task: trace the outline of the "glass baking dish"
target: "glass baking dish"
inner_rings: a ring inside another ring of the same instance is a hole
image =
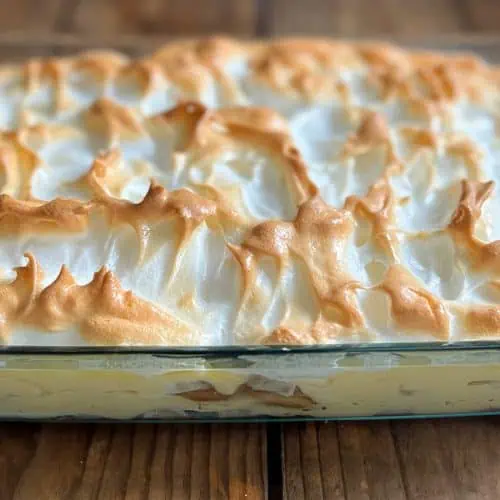
[[[279,418],[286,419],[325,419],[397,417],[486,413],[500,413],[500,349],[498,344],[479,344],[469,345],[426,344],[419,346],[409,344],[393,345],[366,345],[304,348],[180,349],[66,349],[4,348],[0,354],[0,418],[5,419],[102,419],[164,421]]]
[[[144,348],[100,348],[0,347],[0,419],[73,420],[196,421],[281,419],[333,419],[468,415],[473,414],[500,413],[500,342],[358,344],[308,347]],[[60,55],[86,48],[75,39],[62,37],[58,42],[38,40],[28,42],[3,36],[0,40],[0,55],[7,59],[25,58],[30,55]],[[456,36],[431,44],[402,41],[402,45],[427,49],[473,51],[493,62],[500,62],[500,37],[464,37]],[[146,40],[139,44],[136,36],[112,43],[99,43],[134,55],[158,45],[158,41]]]

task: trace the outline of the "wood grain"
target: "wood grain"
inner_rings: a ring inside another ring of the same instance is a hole
[[[500,499],[500,478],[497,472],[500,462],[500,419],[493,417],[483,418],[380,422],[283,425],[284,462],[283,471],[285,498],[297,500],[346,499],[374,500],[399,499]]]
[[[190,36],[220,32],[243,36],[279,34],[321,34],[341,36],[367,36],[396,34],[417,35],[431,35],[445,32],[490,31],[500,31],[500,2],[496,0],[379,0],[375,2],[370,0],[262,0],[46,0],[0,0],[0,30],[23,30],[26,34],[59,32],[80,33],[92,37],[132,34],[159,34],[173,36]]]
[[[73,3],[73,0],[69,0],[66,5],[64,0],[0,0],[0,30],[21,30],[32,33],[49,32],[60,28],[65,17],[67,5]]]
[[[500,28],[500,2],[497,0],[463,0],[459,5],[468,21],[467,29],[478,31],[498,31]]]
[[[341,423],[338,430],[340,454],[347,497],[351,498],[384,499],[390,498],[396,500],[405,498],[405,493],[402,478],[399,472],[398,461],[390,430],[390,424],[386,422],[358,423]]]
[[[362,0],[308,0],[307,5],[301,0],[274,0],[271,12],[271,31],[275,33],[320,34],[334,36],[361,36],[365,37],[386,34],[424,35],[460,31],[464,22],[461,9],[455,9],[455,0],[421,0],[417,1],[383,0],[372,1]]]
[[[388,423],[375,422],[370,424],[360,423],[303,424],[292,426],[285,425],[283,429],[284,457],[284,489],[287,499],[338,499],[353,498],[362,500],[369,499],[406,499],[403,481],[399,468],[397,455]]]
[[[283,446],[284,450],[283,485],[284,498],[289,499],[314,498],[323,498],[340,499],[344,498],[344,489],[336,424],[289,424],[283,426]]]
[[[172,36],[187,36],[208,34],[216,32],[242,36],[281,34],[317,34],[343,36],[369,36],[399,34],[420,36],[438,34],[445,32],[490,31],[500,30],[500,3],[496,0],[377,0],[310,0],[306,2],[299,0],[144,0],[47,0],[42,3],[37,0],[0,0],[0,29],[5,30],[25,30],[27,34],[58,32],[80,33],[90,37],[130,34],[160,34]]]
[[[500,422],[498,418],[491,417],[478,419],[438,420],[414,422],[396,422],[392,424],[395,442],[400,456],[402,472],[405,478],[409,498],[472,498],[491,499],[500,497],[500,485],[497,471],[500,463]]]
[[[70,31],[92,35],[116,33],[161,33],[180,36],[198,35],[216,32],[222,32],[239,35],[253,35],[256,21],[256,3],[252,0],[240,0],[236,1],[218,0],[140,0],[87,0],[78,4],[69,27]]]
[[[33,425],[3,424],[0,429],[0,498],[4,500],[111,499],[141,500],[146,499],[221,499],[226,498],[260,500],[266,498],[266,451],[265,428],[261,425],[152,425],[148,424],[86,425],[59,424]]]

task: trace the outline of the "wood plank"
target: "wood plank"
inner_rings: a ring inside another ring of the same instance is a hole
[[[279,35],[290,34],[309,35],[354,36],[361,34],[367,35],[375,33],[387,32],[389,28],[388,19],[384,10],[379,6],[379,2],[367,2],[363,0],[310,0],[306,3],[300,0],[274,0],[271,12],[270,28],[272,33]],[[364,9],[363,20],[358,14],[360,8]],[[369,18],[369,23],[365,22]]]
[[[402,499],[406,498],[402,477],[399,473],[398,461],[388,423],[379,423],[370,424],[356,423],[283,425],[284,461],[284,482],[283,489],[287,499],[336,499],[352,498],[361,499]]]
[[[42,425],[18,424],[2,424],[0,428],[0,499],[28,500],[87,499],[91,498],[136,500],[143,499],[216,499],[227,498],[264,500],[267,492],[265,427],[261,425],[197,425],[168,425],[130,424],[110,425],[48,424]]]
[[[18,500],[30,499],[47,500],[71,497],[75,480],[80,477],[84,469],[84,463],[89,434],[89,428],[83,428],[80,432],[68,431],[71,427],[51,425],[43,427],[37,435],[36,443],[30,443],[29,447],[34,453],[32,458],[18,473],[18,480],[11,498]],[[5,435],[3,441],[10,442],[10,436]],[[28,435],[33,432],[29,427],[25,431]],[[17,442],[17,446],[21,447],[23,443]]]
[[[450,468],[444,457],[438,429],[433,421],[424,420],[412,422],[408,421],[394,422],[392,426],[396,445],[400,459],[401,467],[408,493],[409,498],[427,498],[431,499],[440,498],[452,499],[457,497],[457,487],[456,478],[450,477]]]
[[[251,0],[240,0],[232,2],[224,0],[166,0],[84,0],[79,4],[69,25],[69,31],[97,36],[102,34],[147,33],[159,33],[182,36],[210,34],[216,32],[247,36],[255,33],[256,17],[255,1]]]
[[[400,454],[401,464],[410,498],[485,498],[500,498],[500,481],[497,473],[500,462],[500,419],[493,417],[484,418],[451,420],[447,419],[416,422],[396,422],[392,424],[396,446]]]
[[[462,11],[457,9],[456,0],[421,0],[409,2],[403,2],[399,0],[383,0],[384,7],[391,20],[391,33],[398,34],[403,34],[409,36],[417,36],[436,35],[440,33],[459,32],[463,30],[466,24]],[[365,19],[366,24],[369,24],[369,20],[364,16],[360,16]]]
[[[500,29],[500,3],[496,0],[423,0],[404,2],[400,0],[381,0],[375,3],[371,0],[311,0],[306,3],[299,0],[242,0],[231,2],[223,0],[167,0],[143,0],[139,2],[132,0],[49,0],[42,2],[36,0],[0,0],[0,27],[3,31],[22,30],[27,34],[58,31],[75,32],[97,35],[104,33],[162,33],[179,36],[217,32],[224,32],[246,36],[254,34],[260,13],[261,22],[267,26],[260,34],[279,33],[332,34],[342,36],[370,36],[387,33],[401,33],[430,34],[463,30],[492,31]]]
[[[500,418],[485,418],[422,420],[409,421],[314,424],[292,424],[283,426],[284,486],[285,498],[303,500],[356,498],[362,500],[371,499],[487,499],[500,498],[500,478],[497,472],[500,462]]]
[[[400,472],[398,459],[388,422],[357,423],[350,422],[339,424],[338,433],[339,446],[346,494],[347,498],[388,499],[397,500],[406,498],[402,477]]]
[[[438,420],[435,424],[442,446],[444,461],[450,465],[452,475],[458,483],[458,490],[462,496],[469,498],[500,498],[500,478],[498,471],[500,460],[499,434],[500,428],[500,419],[492,417],[479,420],[474,419],[460,420]]]
[[[469,29],[480,31],[496,31],[500,30],[500,2],[497,0],[461,0],[461,6],[468,18],[470,23]]]
[[[35,453],[39,430],[37,425],[26,426],[21,424],[8,424],[0,426],[0,498],[4,499],[8,499],[12,498],[23,472],[34,457]]]
[[[38,33],[43,32],[48,33],[60,27],[60,23],[64,21],[65,10],[71,7],[75,0],[13,0],[0,0],[0,31],[13,30],[22,30],[28,33]]]
[[[271,12],[271,32],[278,34],[309,34],[353,37],[360,36],[366,37],[387,34],[425,35],[459,31],[463,24],[462,11],[456,8],[455,0],[423,0],[403,2],[399,0],[380,0],[376,2],[369,0],[310,0],[306,2],[299,0],[274,0]]]

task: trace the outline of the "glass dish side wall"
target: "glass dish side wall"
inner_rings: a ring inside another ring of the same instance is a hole
[[[159,421],[195,419],[211,420],[272,417],[287,418],[319,418],[323,419],[493,412],[500,410],[500,349],[454,349],[440,351],[320,352],[226,356],[185,356],[117,353],[102,355],[70,354],[0,355],[0,418],[155,420]]]

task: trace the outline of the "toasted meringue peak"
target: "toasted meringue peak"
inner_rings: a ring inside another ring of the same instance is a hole
[[[89,52],[65,58],[36,59],[0,68],[0,285],[0,342],[15,345],[169,345],[306,344],[391,341],[465,340],[500,337],[500,259],[499,138],[500,71],[472,56],[413,52],[382,44],[355,44],[322,39],[285,39],[266,42],[246,42],[216,37],[169,44],[150,56],[134,60],[114,52]]]

